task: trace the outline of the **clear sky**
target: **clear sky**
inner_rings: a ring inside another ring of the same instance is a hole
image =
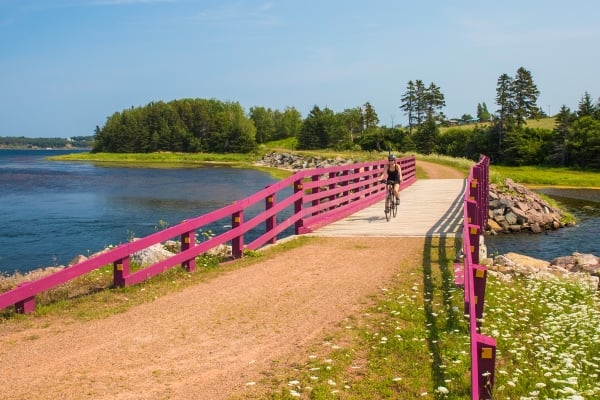
[[[540,93],[538,104],[546,113],[555,114],[563,104],[575,111],[586,90],[595,102],[600,96],[600,1],[512,0],[497,1],[389,0],[282,0],[0,0],[0,136],[63,137],[92,135],[114,112],[160,100],[167,101],[183,98],[212,98],[223,101],[238,101],[247,112],[255,105],[281,110],[293,105],[305,117],[315,104],[338,112],[371,102],[383,125],[406,124],[406,117],[398,107],[410,79],[438,85],[445,96],[446,106],[442,111],[449,117],[459,117],[466,113],[476,116],[477,104],[485,102],[490,112],[495,112],[496,81],[502,73],[513,77],[520,66],[530,71]]]

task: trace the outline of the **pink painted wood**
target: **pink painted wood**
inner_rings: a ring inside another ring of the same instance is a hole
[[[191,272],[195,270],[195,258],[218,246],[231,243],[233,258],[242,257],[244,249],[255,250],[268,243],[275,243],[278,235],[293,225],[297,234],[311,232],[319,227],[345,217],[382,199],[385,187],[377,181],[387,161],[383,160],[310,170],[300,171],[247,197],[222,208],[188,220],[130,243],[122,244],[104,253],[50,275],[0,294],[0,310],[14,304],[18,312],[27,313],[34,311],[36,295],[104,266],[112,264],[114,285],[121,286],[136,284],[176,266],[181,266]],[[180,240],[182,244],[180,252],[167,259],[131,273],[130,258],[132,254],[168,240]],[[222,220],[232,221],[230,230],[198,243],[195,239],[197,231],[210,224]],[[416,159],[412,156],[399,159],[404,178],[403,189],[416,181]],[[266,227],[265,232],[246,245],[243,235],[262,224]],[[266,205],[263,212],[248,220],[244,219],[244,210],[261,203]],[[278,223],[276,217],[282,212],[292,209],[291,215]],[[285,196],[280,192],[293,188],[293,194]]]
[[[492,399],[495,374],[496,342],[493,338],[480,334],[479,330],[484,309],[487,268],[479,264],[479,237],[484,231],[487,218],[488,207],[489,159],[483,155],[477,164],[471,168],[467,183],[463,208],[464,217],[462,234],[463,246],[463,260],[462,271],[462,277],[455,276],[455,282],[462,280],[464,285],[465,305],[465,312],[468,316],[470,328],[471,365],[471,399],[478,400]],[[455,275],[457,269],[461,270],[455,266]]]

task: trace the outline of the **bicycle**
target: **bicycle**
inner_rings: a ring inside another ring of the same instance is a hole
[[[388,180],[386,183],[386,192],[387,190],[386,196],[384,213],[387,221],[389,221],[392,216],[395,218],[397,214],[398,202],[397,204],[394,189],[395,181]]]

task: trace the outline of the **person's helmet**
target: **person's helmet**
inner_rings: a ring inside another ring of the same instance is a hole
[[[396,160],[396,156],[392,154],[391,154],[389,155],[388,156],[388,161],[394,161]]]

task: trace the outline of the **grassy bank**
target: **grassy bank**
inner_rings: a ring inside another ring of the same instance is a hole
[[[98,153],[80,152],[49,157],[47,158],[51,160],[68,161],[83,161],[99,163],[117,163],[132,164],[136,163],[157,166],[173,164],[195,164],[218,163],[229,165],[230,164],[250,164],[257,159],[257,154],[240,154],[236,153],[228,154],[206,153],[173,153],[169,152],[147,153]]]

